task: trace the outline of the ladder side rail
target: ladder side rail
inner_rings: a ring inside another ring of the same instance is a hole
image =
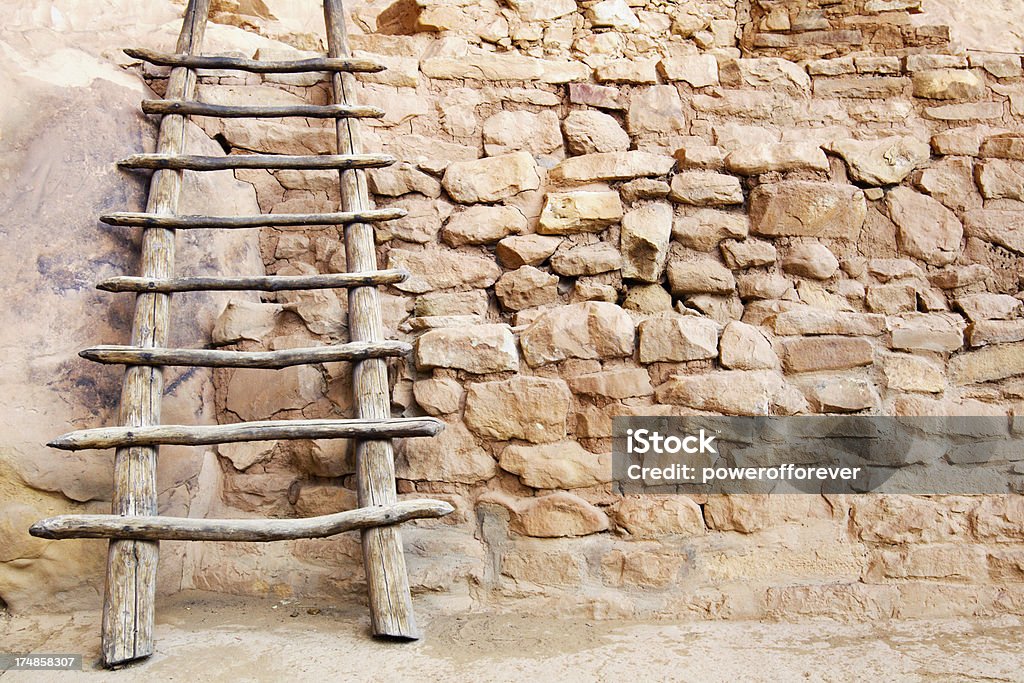
[[[405,559],[399,530],[395,527],[376,527],[361,532],[364,565],[367,581],[372,633],[376,636],[407,640],[419,638],[419,633],[414,616]],[[356,444],[356,476],[359,507],[390,505],[397,501],[393,447],[390,440],[358,440]],[[368,359],[353,366],[353,388],[357,417],[384,419],[390,417],[390,390],[385,359]],[[379,293],[376,287],[357,287],[349,290],[349,328],[351,341],[378,341],[384,338]],[[344,228],[347,268],[352,271],[376,270],[377,264],[373,225],[352,222]],[[329,58],[345,58],[350,56],[342,0],[323,0]],[[365,171],[356,169],[339,171],[343,211],[363,211],[371,207]],[[355,154],[361,151],[360,125],[357,119],[338,119],[336,123],[338,154]],[[354,104],[355,77],[350,73],[334,72],[332,76],[333,104]]]
[[[111,667],[149,656],[154,650],[155,595],[159,542],[140,540],[114,540],[109,544],[102,624],[102,658],[105,666]],[[116,515],[155,515],[157,506],[156,464],[158,447],[120,447],[115,453],[112,513]],[[120,410],[120,424],[128,426],[154,425],[160,422],[160,407],[163,391],[163,369],[155,366],[133,366],[126,369],[123,381]],[[131,344],[140,347],[157,347],[166,345],[170,323],[170,294],[145,292],[137,295],[132,325]],[[175,231],[162,228],[147,228],[142,235],[141,276],[152,278],[168,278],[174,274]],[[181,186],[181,171],[157,171],[151,179],[146,212],[161,214],[176,213]],[[211,0],[190,0],[177,44],[177,52],[197,54],[201,48]],[[180,116],[168,116],[161,119],[156,149],[163,154],[182,154],[185,146],[185,119]],[[173,99],[188,99],[194,95],[196,74],[187,68],[174,68],[169,77],[166,96]]]

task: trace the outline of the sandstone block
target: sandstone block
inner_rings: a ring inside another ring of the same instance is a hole
[[[1024,162],[999,159],[986,159],[977,164],[975,170],[975,178],[983,196],[987,199],[1011,199],[1024,202]]]
[[[400,439],[395,441],[396,478],[417,481],[454,482],[471,484],[487,480],[497,475],[497,464],[492,456],[479,445],[473,435],[460,420],[446,423],[445,429],[437,436],[427,439]]]
[[[601,565],[606,582],[618,587],[629,586],[656,588],[669,586],[675,582],[685,562],[684,558],[673,552],[643,550],[631,551],[613,550],[602,558]]]
[[[622,268],[622,256],[615,246],[607,242],[599,242],[595,244],[582,245],[559,251],[551,257],[551,269],[561,275],[574,277],[582,275],[593,275],[615,270]]]
[[[697,88],[715,85],[719,84],[719,69],[717,60],[711,55],[687,55],[685,56],[667,57],[658,62],[658,69],[665,80],[686,82],[693,87]]]
[[[770,236],[803,236],[855,238],[864,224],[867,214],[866,200],[863,192],[854,186],[806,181],[783,181],[779,183],[757,186],[750,195],[750,209],[751,231],[756,234]]]
[[[540,181],[532,155],[527,152],[517,152],[477,160],[452,162],[448,166],[442,181],[443,187],[455,201],[468,204],[497,202],[527,190],[539,189]]]
[[[278,322],[278,316],[283,313],[284,307],[279,304],[258,303],[240,300],[231,300],[218,318],[211,333],[213,341],[220,344],[234,343],[242,340],[261,341],[270,336]]]
[[[649,376],[646,370],[639,368],[623,368],[579,375],[568,379],[569,387],[576,394],[618,399],[650,395],[654,392]]]
[[[571,358],[598,359],[633,356],[635,332],[633,321],[624,310],[615,304],[603,302],[584,302],[552,309],[542,314],[521,334],[520,341],[524,357],[531,367],[539,367]]]
[[[722,333],[720,343],[720,361],[723,367],[735,370],[750,370],[771,369],[778,368],[779,360],[770,342],[766,337],[757,327],[738,321],[732,321],[727,324]]]
[[[715,249],[724,239],[745,239],[749,231],[749,219],[745,213],[735,213],[711,209],[700,209],[689,215],[676,215],[673,225],[673,239],[689,248],[706,252]]]
[[[501,264],[507,268],[514,269],[525,265],[536,266],[541,264],[552,255],[562,241],[559,237],[530,234],[504,238],[497,244],[496,254]]]
[[[590,110],[572,111],[562,123],[562,130],[564,134],[568,151],[574,155],[627,151],[630,145],[630,137],[612,116],[601,112]]]
[[[873,185],[886,185],[899,183],[915,169],[927,163],[930,157],[930,146],[915,138],[907,136],[894,136],[870,141],[847,139],[832,142],[827,148],[842,157],[846,163],[851,178],[857,181]]]
[[[652,495],[627,496],[618,502],[612,509],[611,516],[617,526],[626,531],[633,539],[655,539],[665,536],[692,536],[704,534],[706,530],[701,509],[691,498],[679,495]]]
[[[523,483],[530,487],[544,489],[570,489],[594,486],[611,481],[611,453],[596,454],[586,450],[574,440],[537,445],[509,445],[502,451],[499,461],[501,468],[520,477]]]
[[[695,316],[673,315],[666,317],[652,317],[639,324],[639,357],[641,363],[666,362],[678,362],[714,358],[718,357],[718,338],[720,327],[715,321]]]
[[[665,176],[671,171],[674,161],[673,157],[638,151],[625,151],[588,154],[569,158],[563,161],[551,171],[550,177],[554,180],[570,183],[586,183],[600,181],[629,180],[635,178]]]
[[[918,356],[900,354],[891,356],[884,359],[882,369],[886,380],[886,384],[891,390],[930,393],[943,393],[945,386],[945,378],[943,374],[943,369],[930,361]]]
[[[665,267],[673,223],[673,210],[667,203],[652,203],[630,211],[623,216],[620,234],[620,247],[623,261],[622,274],[623,278],[635,279],[650,282],[658,282]]]
[[[754,299],[773,300],[784,299],[793,288],[792,280],[780,274],[752,271],[747,271],[737,276],[737,291],[742,300]]]
[[[877,393],[869,382],[865,380],[845,378],[833,378],[816,386],[813,391],[813,397],[818,406],[819,412],[832,413],[849,413],[876,408],[879,404],[880,400]]]
[[[974,103],[950,104],[925,108],[924,113],[927,118],[941,121],[960,122],[970,122],[1000,119],[1003,115],[1003,104],[999,102],[978,102]]]
[[[465,210],[453,214],[442,231],[442,239],[448,244],[455,247],[471,244],[487,244],[496,242],[509,235],[525,232],[527,228],[527,219],[517,208],[504,206],[473,206]]]
[[[907,313],[887,320],[887,325],[891,333],[891,346],[896,349],[947,352],[958,350],[963,346],[964,321],[957,315],[938,313]]]
[[[569,389],[563,381],[530,377],[518,376],[508,380],[470,384],[467,388],[464,420],[469,429],[479,436],[496,440],[520,439],[534,443],[545,443],[564,439],[566,435],[566,421],[570,404]]]
[[[986,138],[980,148],[980,156],[987,158],[995,158],[1017,160],[1024,160],[1024,133],[1005,133]]]
[[[674,295],[697,294],[732,294],[736,287],[736,281],[731,271],[717,261],[709,258],[699,260],[691,261],[671,261],[668,266],[668,279],[671,291]]]
[[[550,235],[561,235],[585,232],[599,232],[622,219],[623,211],[621,201],[617,192],[579,192],[551,193],[547,194],[537,228],[539,233]]]
[[[571,103],[613,110],[624,110],[626,106],[624,100],[624,95],[618,88],[587,83],[569,83],[569,98]]]
[[[258,369],[242,368],[234,370],[227,381],[225,407],[243,420],[265,420],[282,411],[299,411],[321,398],[325,392],[323,376],[312,366],[293,366],[275,371],[275,381],[268,385],[265,372]]]
[[[742,188],[739,179],[734,176],[705,171],[687,171],[673,175],[669,199],[680,203],[701,206],[722,206],[742,204],[744,200]]]
[[[661,285],[651,284],[649,285],[638,285],[629,288],[622,305],[624,309],[646,314],[672,310],[672,296]]]
[[[393,248],[388,254],[389,267],[406,269],[412,274],[408,279],[394,286],[404,292],[419,293],[462,286],[482,288],[493,285],[501,271],[492,259],[470,254],[466,254],[444,250],[433,250],[413,251]]]
[[[586,17],[593,28],[611,28],[620,31],[632,31],[640,28],[640,22],[625,0],[601,0],[586,10]]]
[[[966,332],[966,338],[969,346],[976,347],[991,344],[1002,344],[1020,341],[1024,340],[1024,320],[1020,319],[1013,320],[981,320],[968,325]]]
[[[631,204],[641,200],[652,199],[662,199],[668,196],[670,191],[670,187],[668,183],[661,180],[649,178],[639,178],[627,182],[620,185],[618,189],[621,197],[624,202]]]
[[[901,250],[932,265],[942,266],[953,262],[960,253],[963,227],[956,215],[934,199],[905,187],[896,187],[886,195],[886,204],[890,217],[898,228],[897,239]]]
[[[919,189],[939,201],[948,208],[958,213],[981,207],[983,203],[979,195],[973,176],[973,164],[972,160],[950,158],[912,175],[913,184]]]
[[[484,53],[467,55],[458,58],[448,57],[433,57],[423,60],[420,64],[420,71],[429,78],[444,80],[455,79],[466,79],[490,81],[539,81],[549,83],[563,83],[589,79],[591,69],[582,63],[552,61],[512,55]]]
[[[975,322],[983,320],[1002,319],[1007,319],[1015,317],[1021,312],[1022,302],[1014,296],[1003,294],[980,293],[959,296],[955,302],[957,307],[970,321]]]
[[[750,176],[771,172],[786,172],[802,170],[810,171],[829,172],[828,160],[818,144],[811,142],[785,142],[778,143],[751,145],[733,151],[725,159],[726,168],[733,173]]]
[[[479,325],[462,328],[443,328],[430,330],[417,339],[415,346],[415,360],[419,369],[441,368],[459,369],[478,374],[507,371],[518,371],[519,361],[514,337],[506,324],[490,325]]]
[[[578,496],[565,492],[560,492],[549,495],[533,498],[522,499],[513,512],[512,529],[518,533],[528,536],[547,538],[583,536],[607,530],[610,525],[607,515]]]
[[[560,130],[558,116],[554,111],[547,110],[536,113],[522,110],[516,111],[503,110],[491,116],[484,121],[483,128],[484,149],[487,156],[497,156],[523,150],[535,155],[551,154],[559,151],[562,146],[562,136]]]
[[[786,370],[790,372],[811,372],[827,370],[839,370],[872,364],[874,355],[872,345],[864,339],[835,336],[820,336],[785,340],[781,342]]]
[[[1024,213],[1017,211],[993,209],[981,209],[965,212],[963,224],[966,234],[1003,247],[1019,254],[1024,254]]]
[[[676,375],[656,388],[656,400],[660,403],[686,406],[695,409],[737,415],[767,415],[774,400],[783,390],[784,382],[777,373],[769,371],[742,371],[730,370],[696,375]]]
[[[802,308],[779,313],[774,319],[774,332],[779,335],[821,335],[874,336],[882,334],[885,326],[885,319],[883,315],[824,310],[809,308]]]
[[[720,66],[720,77],[723,85],[730,87],[750,87],[762,89],[771,89],[797,95],[809,93],[811,88],[810,77],[800,65],[781,58],[758,58],[754,59],[737,59],[724,61]]]
[[[635,136],[649,134],[674,134],[682,132],[687,129],[687,123],[683,114],[681,97],[675,87],[668,85],[657,85],[633,91],[627,113],[627,125],[630,135]]]
[[[413,385],[413,393],[416,401],[424,411],[431,415],[444,415],[454,413],[458,411],[463,393],[462,387],[456,380],[449,378],[434,378],[416,381]]]
[[[912,80],[914,96],[927,99],[952,100],[977,99],[984,96],[986,91],[984,80],[972,71],[959,69],[930,69],[913,73]]]
[[[514,311],[521,310],[555,302],[558,298],[557,288],[559,280],[557,276],[540,270],[532,266],[523,266],[513,271],[507,272],[500,277],[495,284],[495,293],[503,308]]]
[[[750,238],[742,240],[730,239],[724,240],[719,243],[719,248],[726,263],[731,269],[744,269],[754,267],[772,265],[777,259],[777,250],[770,242]]]
[[[519,582],[527,582],[545,586],[553,585],[560,586],[574,586],[579,584],[581,573],[578,556],[573,553],[540,551],[529,552],[513,550],[505,553],[501,558],[501,574]]]
[[[966,352],[953,357],[949,364],[949,374],[954,384],[963,385],[993,381],[1024,374],[1024,343],[1007,343]]]
[[[600,83],[639,84],[652,84],[657,82],[657,59],[616,59],[599,66],[595,70],[595,78]]]
[[[812,279],[825,280],[831,278],[837,271],[839,267],[839,262],[831,251],[824,245],[817,242],[799,242],[789,249],[781,264],[784,271]]]

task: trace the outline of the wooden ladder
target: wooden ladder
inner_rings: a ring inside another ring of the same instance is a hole
[[[324,0],[328,56],[295,61],[264,61],[200,55],[211,0],[189,0],[175,54],[126,49],[129,56],[171,68],[164,100],[144,100],[143,112],[161,115],[156,153],[133,155],[119,164],[128,169],[154,169],[145,213],[116,213],[100,217],[105,224],[142,228],[141,277],[111,277],[97,286],[105,291],[137,293],[130,346],[94,346],[80,355],[97,362],[126,365],[121,398],[120,426],[70,432],[48,444],[66,450],[116,448],[112,515],[64,515],[37,522],[30,533],[45,538],[110,538],[102,626],[102,661],[108,668],[149,656],[152,651],[158,540],[269,541],[327,536],[360,529],[373,635],[405,640],[418,638],[397,522],[443,516],[453,511],[447,502],[432,500],[397,501],[391,438],[437,435],[444,423],[432,418],[392,418],[386,359],[410,352],[408,343],[384,340],[378,286],[403,281],[408,272],[377,269],[373,223],[403,216],[401,209],[371,209],[364,169],[388,166],[396,160],[386,155],[361,153],[359,118],[383,116],[382,110],[354,103],[355,72],[376,72],[385,67],[371,60],[350,57],[341,0]],[[163,517],[157,514],[156,461],[160,445],[200,445],[259,440],[356,438],[358,509],[313,518],[222,520]],[[160,425],[164,366],[270,368],[352,360],[356,419],[279,420],[213,425]],[[171,294],[183,292],[247,290],[278,291],[348,288],[349,344],[262,352],[167,348]],[[343,224],[348,273],[301,276],[181,277],[173,274],[176,229],[221,229]],[[242,168],[340,170],[341,211],[333,213],[216,217],[177,214],[183,172]],[[185,117],[189,115],[228,117],[315,117],[336,119],[337,155],[302,156],[248,154],[210,157],[185,154]],[[333,105],[248,106],[216,105],[194,101],[198,69],[231,69],[260,73],[330,72],[333,86]]]

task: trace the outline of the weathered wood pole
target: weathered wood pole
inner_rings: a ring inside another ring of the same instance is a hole
[[[377,636],[408,640],[417,639],[419,634],[414,617],[405,561],[399,529],[393,526],[366,529],[361,532],[363,556],[368,589],[372,632]],[[388,440],[359,440],[356,445],[357,492],[359,507],[390,505],[397,501],[392,443]],[[353,387],[357,417],[383,419],[390,417],[390,393],[385,359],[368,359],[354,365]],[[377,287],[357,287],[349,290],[349,328],[351,341],[379,341],[383,339],[383,328]],[[348,271],[376,270],[377,266],[373,226],[365,223],[349,223],[344,230]],[[342,0],[324,0],[324,6],[329,58],[348,58],[349,52]],[[340,171],[342,211],[364,211],[371,208],[365,172],[354,169]],[[361,149],[359,120],[340,119],[336,122],[337,136],[337,153],[342,154],[359,154]],[[351,73],[334,72],[332,76],[334,104],[356,104],[354,95],[355,79]]]
[[[105,666],[111,667],[149,656],[153,651],[156,575],[159,551],[158,542],[138,540],[114,540],[109,545],[102,627],[102,659]],[[112,512],[117,515],[148,516],[157,514],[157,494],[156,475],[157,447],[118,448],[115,455]],[[150,366],[131,366],[125,371],[120,408],[120,424],[127,426],[156,425],[160,420],[160,407],[164,386],[162,368]],[[170,295],[162,293],[140,293],[136,299],[131,340],[133,347],[165,347],[168,338]],[[151,278],[170,278],[174,271],[175,232],[161,228],[149,228],[142,233],[141,276]],[[148,213],[171,214],[176,213],[181,184],[181,171],[157,171],[151,179],[147,207]],[[200,52],[211,0],[189,0],[176,52],[194,54]],[[156,148],[161,154],[182,155],[185,145],[185,119],[180,116],[167,116],[161,120]],[[169,75],[167,97],[174,99],[191,99],[195,89],[195,73],[186,68],[174,68]]]

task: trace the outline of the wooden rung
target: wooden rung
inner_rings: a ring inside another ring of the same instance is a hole
[[[132,212],[119,212],[102,215],[99,220],[105,224],[122,227],[133,227],[179,229],[236,229],[270,227],[304,227],[314,225],[331,226],[362,222],[377,222],[393,220],[404,217],[408,212],[403,208],[382,208],[356,212],[343,212],[308,214],[263,214],[247,216],[223,216],[175,215]]]
[[[129,48],[122,51],[128,56],[161,66],[184,67],[195,69],[222,69],[237,70],[258,73],[294,73],[322,71],[327,72],[358,72],[371,73],[386,70],[384,65],[371,59],[359,58],[315,58],[285,61],[268,61],[222,56],[205,56],[159,52],[146,49]]]
[[[135,169],[165,169],[207,171],[235,169],[286,169],[309,170],[336,170],[378,168],[392,165],[397,160],[393,156],[381,154],[315,155],[306,156],[254,154],[243,154],[219,156],[174,155],[150,153],[133,155],[117,163],[121,167]]]
[[[129,427],[111,427],[80,430],[67,433],[50,442],[50,447],[66,450],[77,450],[166,445],[204,445],[250,441],[307,439],[356,438],[367,440],[385,440],[402,437],[434,436],[443,429],[444,423],[434,418],[417,418],[284,420],[214,425],[164,425]]]
[[[168,100],[143,100],[142,109],[145,114],[168,115],[193,115],[226,118],[271,118],[294,117],[323,118],[382,118],[385,113],[383,109],[367,105],[286,105],[222,105],[196,101]]]
[[[187,277],[164,279],[124,276],[108,278],[97,285],[97,289],[113,292],[157,292],[166,293],[200,291],[265,291],[269,292],[357,287],[393,284],[405,281],[411,274],[406,270],[381,270],[361,273],[346,273],[299,276],[206,277]]]
[[[224,350],[195,349],[147,348],[127,346],[108,345],[89,348],[79,352],[81,357],[100,363],[112,364],[162,366],[186,366],[277,369],[298,365],[344,361],[359,361],[371,358],[397,357],[406,355],[413,349],[409,343],[398,341],[383,341],[379,342],[354,342],[329,346],[253,352]]]
[[[159,540],[263,542],[326,537],[352,530],[391,525],[419,518],[439,518],[451,513],[454,509],[449,503],[437,500],[422,499],[402,501],[388,505],[361,508],[316,517],[293,519],[207,519],[151,516],[87,515],[62,515],[42,520],[32,525],[28,532],[33,536],[50,539],[93,538]]]

